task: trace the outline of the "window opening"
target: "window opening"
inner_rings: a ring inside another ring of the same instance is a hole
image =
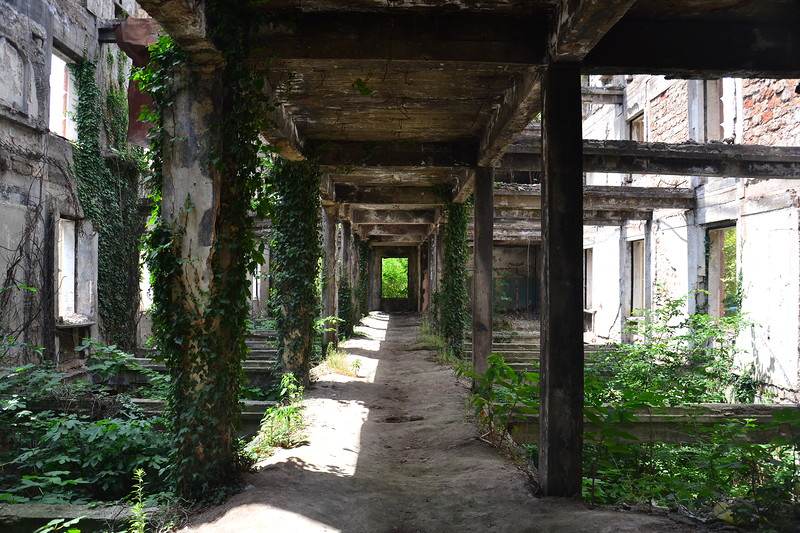
[[[77,225],[75,220],[61,218],[59,222],[58,231],[58,274],[57,279],[58,305],[58,314],[61,318],[76,314],[76,291],[77,251]]]
[[[408,258],[398,258],[382,258],[382,271],[381,298],[408,298]]]
[[[77,133],[73,112],[77,103],[77,96],[74,79],[69,70],[67,60],[54,53],[51,57],[50,84],[50,101],[49,128],[52,132],[69,140],[77,140]]]
[[[583,299],[584,309],[592,309],[592,289],[593,267],[593,248],[584,249],[583,262]]]
[[[709,314],[713,316],[724,317],[734,316],[738,313],[741,304],[739,286],[737,258],[737,234],[735,225],[727,227],[708,230],[708,280],[709,302]]]
[[[645,244],[644,240],[636,240],[630,242],[629,247],[630,271],[630,316],[640,315],[640,310],[646,308],[645,295],[645,286],[646,282],[645,271]]]

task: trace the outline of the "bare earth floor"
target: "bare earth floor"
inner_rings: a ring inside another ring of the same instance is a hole
[[[467,404],[468,383],[458,380],[450,369],[437,365],[433,352],[423,350],[416,344],[419,316],[371,314],[360,329],[367,336],[343,343],[348,354],[361,360],[360,378],[325,375],[306,394],[304,414],[308,425],[308,445],[278,452],[247,477],[248,489],[221,505],[194,517],[184,532],[372,532],[627,532],[677,532],[705,530],[684,518],[626,512],[590,510],[582,502],[534,497],[528,475],[478,438],[480,434]]]

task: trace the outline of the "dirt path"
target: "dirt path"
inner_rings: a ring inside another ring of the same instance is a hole
[[[351,340],[343,345],[348,353],[361,359],[360,379],[327,374],[306,395],[305,410],[310,444],[293,450],[283,450],[262,464],[259,472],[248,476],[249,488],[224,504],[195,517],[185,532],[370,532],[544,532],[699,531],[696,527],[660,516],[606,511],[590,511],[581,502],[535,498],[527,475],[481,441],[466,402],[468,394],[467,383],[458,381],[451,370],[436,365],[433,352],[417,349],[418,316],[374,314],[367,318],[362,331],[369,337]]]

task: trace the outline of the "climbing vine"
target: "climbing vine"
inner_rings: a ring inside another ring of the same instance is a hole
[[[455,203],[446,199],[444,206],[447,221],[444,236],[443,270],[440,285],[440,291],[437,297],[440,331],[453,355],[457,357],[464,357],[464,338],[468,325],[470,316],[467,304],[468,300],[467,281],[467,267],[468,257],[467,230],[470,213],[470,203]]]
[[[257,23],[244,9],[244,3],[205,2],[211,35],[224,60],[217,73],[221,78],[220,115],[225,119],[212,128],[213,144],[206,162],[217,179],[219,203],[211,221],[210,279],[206,290],[199,289],[187,273],[193,268],[183,247],[186,221],[195,208],[190,197],[169,199],[182,207],[172,219],[162,211],[162,184],[166,176],[161,159],[167,133],[165,122],[166,112],[182,91],[191,91],[199,82],[188,69],[180,68],[187,58],[169,38],[163,36],[151,51],[151,65],[138,74],[139,83],[149,92],[156,106],[144,116],[154,125],[152,174],[149,181],[156,210],[146,242],[148,264],[152,274],[154,336],[172,378],[168,401],[174,443],[173,462],[178,492],[192,500],[209,500],[236,480],[239,461],[234,437],[240,414],[238,395],[244,376],[241,363],[247,352],[244,338],[249,310],[249,275],[263,259],[264,246],[253,230],[253,209],[258,217],[264,214],[264,169],[268,164],[258,134],[266,128],[260,112],[264,105],[263,84],[250,73],[245,63],[249,23]],[[177,119],[173,110],[169,116]]]
[[[342,320],[339,324],[339,335],[343,338],[352,336],[354,327],[356,322],[355,310],[353,304],[353,297],[351,288],[349,278],[345,273],[342,277],[338,293],[338,317]]]
[[[73,152],[73,170],[76,178],[78,195],[86,217],[91,220],[98,235],[98,303],[102,334],[108,343],[117,345],[125,349],[134,349],[136,342],[136,327],[139,303],[138,243],[144,229],[143,220],[139,213],[139,194],[141,153],[128,148],[126,143],[127,121],[127,102],[124,83],[125,63],[118,63],[119,74],[115,80],[110,80],[104,100],[96,80],[96,61],[84,58],[69,66],[76,81],[78,99],[76,112],[77,140]],[[101,131],[105,133],[110,155],[103,154],[101,142]],[[112,64],[115,56],[108,54]]]
[[[368,312],[368,290],[369,282],[368,275],[369,253],[369,244],[365,241],[358,241],[358,283],[356,291],[357,318],[365,316]]]
[[[269,216],[273,225],[272,243],[273,307],[276,311],[275,323],[278,336],[278,352],[285,370],[294,372],[307,383],[312,350],[314,324],[319,314],[320,302],[316,285],[321,248],[320,234],[321,228],[319,189],[320,170],[314,163],[307,161],[291,162],[278,158],[273,165],[269,176],[270,204]]]

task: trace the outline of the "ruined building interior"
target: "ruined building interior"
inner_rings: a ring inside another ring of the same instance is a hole
[[[474,196],[470,233],[474,365],[480,371],[491,351],[493,306],[529,320],[542,336],[543,395],[543,416],[554,412],[552,423],[542,425],[542,448],[579,438],[580,391],[573,368],[582,366],[584,345],[624,341],[626,324],[664,295],[687,298],[686,312],[746,313],[754,325],[740,336],[744,360],[778,400],[796,401],[800,383],[800,201],[795,181],[800,177],[800,8],[794,1],[667,0],[483,2],[393,2],[318,0],[303,3],[275,0],[268,3],[274,18],[249,38],[260,43],[249,60],[281,104],[268,115],[277,127],[263,134],[289,160],[313,157],[323,171],[321,189],[325,259],[330,277],[323,316],[336,315],[335,287],[357,270],[358,242],[369,243],[370,310],[426,312],[442,275],[443,197],[459,204]],[[132,61],[116,45],[123,19],[150,17],[186,49],[202,82],[181,95],[176,105],[183,118],[173,144],[199,161],[207,148],[201,134],[191,148],[181,144],[181,135],[209,131],[219,117],[203,114],[203,104],[213,107],[218,88],[211,82],[220,64],[204,27],[203,1],[119,0],[0,0],[0,273],[0,323],[6,336],[44,347],[45,356],[68,370],[83,364],[75,349],[84,337],[99,338],[98,226],[78,199],[74,158],[76,89],[68,64],[84,56],[95,60],[102,94],[120,93]],[[197,199],[197,213],[212,212],[219,200],[207,171],[171,159],[174,202],[187,192]],[[387,257],[408,257],[409,296],[400,302],[380,298],[380,260]],[[574,462],[568,453],[543,457],[543,492],[559,496],[575,490]],[[264,317],[270,285],[267,265],[253,281],[253,314]],[[101,132],[106,157],[112,155],[113,132]],[[136,333],[139,343],[148,336],[146,311]],[[139,226],[146,222],[146,202],[139,201]],[[189,232],[201,231],[200,216]]]

